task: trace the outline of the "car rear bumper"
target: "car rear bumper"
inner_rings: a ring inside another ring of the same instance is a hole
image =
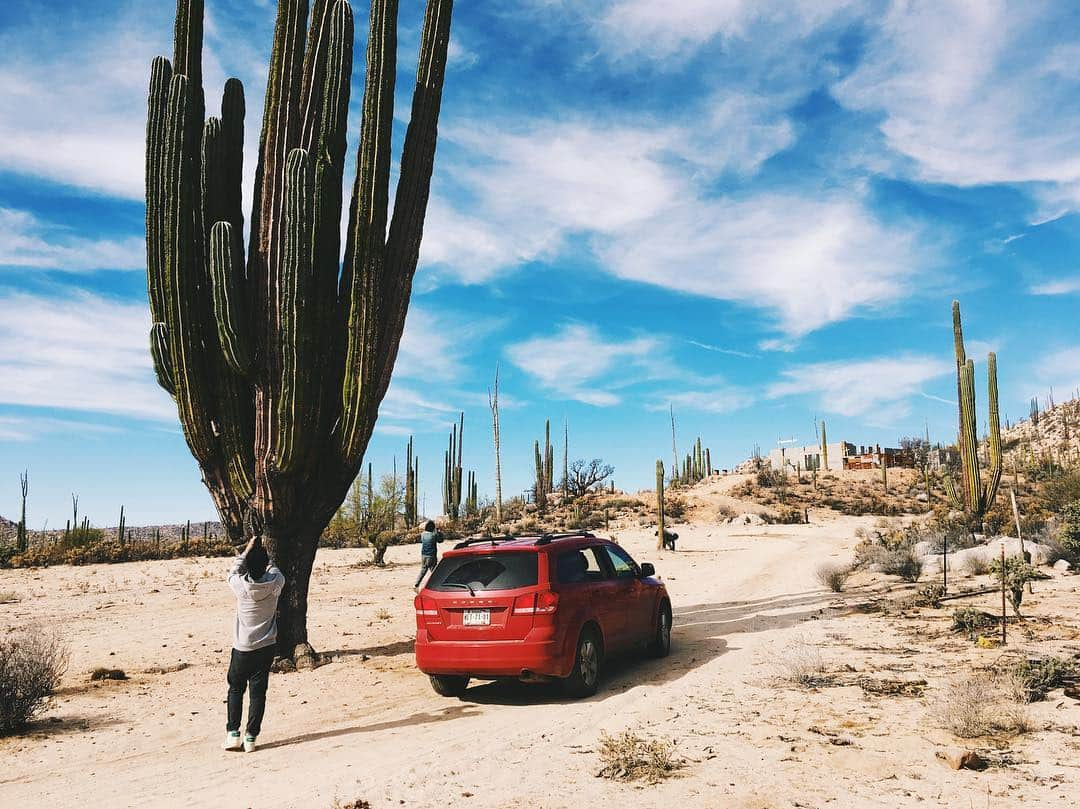
[[[466,641],[462,640],[432,640],[426,629],[418,629],[415,648],[417,667],[426,674],[451,674],[478,677],[518,677],[527,674],[555,677],[569,676],[574,661],[567,661],[563,641],[546,633],[538,637],[533,632],[523,640]]]

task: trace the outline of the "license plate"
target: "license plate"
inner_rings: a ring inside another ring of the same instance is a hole
[[[486,626],[490,625],[490,609],[468,609],[463,611],[463,626]]]

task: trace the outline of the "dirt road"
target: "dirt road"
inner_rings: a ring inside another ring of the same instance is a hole
[[[556,688],[499,684],[475,684],[461,700],[438,697],[412,665],[412,581],[417,569],[414,547],[391,549],[388,569],[356,568],[361,551],[321,551],[313,584],[311,641],[335,660],[313,672],[272,676],[261,746],[257,754],[226,754],[218,748],[224,725],[225,671],[230,640],[231,596],[222,581],[226,560],[191,560],[76,569],[0,572],[0,590],[16,590],[22,601],[0,607],[5,623],[61,622],[72,643],[72,666],[58,704],[40,730],[26,737],[0,741],[0,805],[9,806],[323,807],[363,797],[374,807],[546,807],[680,805],[689,807],[854,806],[968,805],[968,799],[985,800],[987,786],[1008,792],[1010,775],[957,773],[939,767],[910,708],[868,704],[857,688],[839,688],[808,698],[805,692],[775,688],[769,681],[784,658],[808,644],[837,647],[829,662],[854,661],[850,646],[893,643],[884,627],[844,615],[843,603],[815,583],[814,567],[831,556],[847,561],[858,519],[847,518],[819,525],[758,527],[680,526],[679,553],[656,554],[646,529],[620,531],[617,538],[641,561],[653,561],[668,585],[676,609],[672,656],[662,661],[613,660],[599,694],[586,701],[567,701]],[[596,778],[598,735],[627,729],[674,738],[687,761],[682,776],[644,790]],[[857,736],[853,745],[843,748],[807,728],[831,724]],[[90,684],[87,672],[97,666],[122,668],[130,680]],[[171,674],[145,672],[187,663]],[[1065,793],[1046,791],[1057,807]]]

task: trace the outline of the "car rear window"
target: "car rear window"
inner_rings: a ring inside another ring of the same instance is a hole
[[[505,590],[536,585],[538,581],[538,554],[534,552],[501,552],[482,555],[472,555],[444,557],[439,563],[428,582],[428,588],[440,591],[464,590],[466,586],[475,591]]]

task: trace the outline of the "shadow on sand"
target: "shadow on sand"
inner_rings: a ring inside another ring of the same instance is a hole
[[[599,693],[585,701],[600,701],[640,685],[660,685],[679,678],[689,671],[704,665],[731,650],[725,636],[738,633],[749,633],[788,628],[819,616],[834,606],[833,594],[819,591],[781,595],[758,599],[701,604],[676,608],[674,616],[671,653],[666,659],[654,660],[635,655],[622,655],[605,660],[604,678]],[[579,701],[565,696],[559,684],[527,685],[514,680],[501,680],[470,687],[460,699],[467,703],[504,705],[561,704]]]
[[[359,734],[446,721],[479,714],[479,710],[470,705],[450,705],[438,711],[418,712],[397,720],[365,724],[305,734],[261,744],[259,749],[264,750]]]

